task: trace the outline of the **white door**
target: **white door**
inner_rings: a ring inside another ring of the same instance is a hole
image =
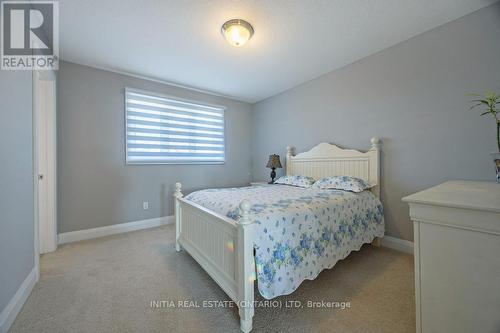
[[[37,194],[38,232],[38,252],[41,254],[57,250],[56,194],[56,80],[53,71],[36,71],[34,74],[34,94],[35,128],[35,153],[37,185]]]

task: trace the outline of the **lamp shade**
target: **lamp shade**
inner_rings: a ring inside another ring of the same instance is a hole
[[[269,159],[266,166],[268,168],[282,168],[282,166],[280,162],[280,158],[279,155],[274,154],[269,156]]]

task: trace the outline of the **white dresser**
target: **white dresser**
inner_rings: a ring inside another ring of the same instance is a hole
[[[414,247],[417,332],[454,332],[500,332],[500,184],[492,182],[450,181],[404,198],[402,199],[410,205],[410,216],[414,225]]]

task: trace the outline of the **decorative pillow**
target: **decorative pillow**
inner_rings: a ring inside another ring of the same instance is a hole
[[[344,176],[334,176],[332,177],[326,177],[319,180],[314,183],[312,187],[318,189],[335,189],[349,191],[358,193],[375,186],[370,184],[366,181],[362,179],[356,177]]]
[[[312,186],[314,184],[315,180],[311,177],[305,176],[294,175],[292,176],[283,176],[279,178],[279,179],[275,181],[275,184],[281,184],[294,186],[307,188]]]

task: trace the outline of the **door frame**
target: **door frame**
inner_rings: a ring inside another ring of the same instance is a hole
[[[33,148],[34,156],[33,160],[34,196],[34,213],[35,217],[34,236],[35,266],[37,269],[37,281],[39,277],[39,254],[44,253],[51,252],[57,249],[57,200],[56,193],[57,177],[56,168],[57,164],[56,137],[56,114],[57,104],[56,75],[54,71],[48,70],[34,70],[32,77],[33,82],[32,87],[33,117]],[[40,108],[45,106],[39,105],[39,94],[44,92],[46,82],[50,82],[53,86],[47,91],[52,92],[53,103],[52,110],[47,109],[44,113],[45,117],[45,129],[47,137],[45,150],[46,152],[46,175],[44,175],[47,186],[47,204],[53,218],[47,220],[47,226],[41,226],[39,212],[40,205],[39,188],[40,153],[39,150],[40,139],[39,126],[44,125],[40,123]],[[40,227],[47,228],[44,232],[40,232]]]

